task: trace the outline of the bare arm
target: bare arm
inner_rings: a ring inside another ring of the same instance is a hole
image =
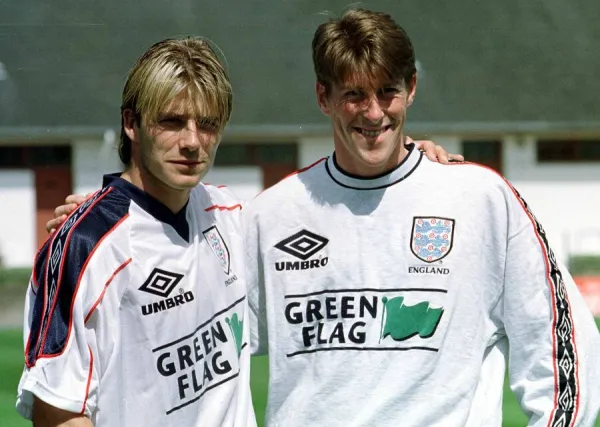
[[[63,410],[50,405],[34,396],[33,413],[33,427],[93,427],[93,424],[90,419],[83,415]]]

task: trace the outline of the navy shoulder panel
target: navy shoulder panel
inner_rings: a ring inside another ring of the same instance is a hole
[[[46,241],[36,257],[34,268],[33,284],[37,291],[33,305],[33,311],[29,336],[25,352],[26,365],[31,368],[40,357],[51,357],[61,355],[67,344],[72,324],[72,306],[77,294],[80,276],[89,259],[102,240],[127,216],[130,200],[121,192],[110,186],[102,189],[77,208],[51,238]]]

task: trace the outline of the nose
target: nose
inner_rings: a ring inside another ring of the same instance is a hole
[[[180,141],[181,148],[185,148],[192,151],[198,150],[201,146],[201,141],[200,130],[195,120],[188,120],[184,129],[182,129]]]
[[[367,101],[366,108],[364,112],[365,118],[374,123],[381,121],[385,115],[383,109],[381,108],[380,101],[376,95],[370,97]]]

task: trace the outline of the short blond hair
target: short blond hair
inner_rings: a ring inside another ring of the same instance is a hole
[[[312,53],[314,69],[317,81],[324,86],[328,94],[333,84],[363,84],[367,82],[374,85],[384,82],[394,83],[401,80],[409,88],[416,72],[415,55],[412,43],[406,32],[388,14],[361,9],[350,9],[339,19],[333,18],[318,27],[312,40]]]
[[[209,42],[198,37],[187,37],[166,39],[153,45],[139,58],[129,74],[123,90],[121,110],[129,109],[134,112],[138,125],[143,121],[149,123],[155,122],[162,111],[183,91],[187,91],[186,98],[197,117],[209,115],[216,119],[219,132],[223,130],[230,118],[233,99],[231,84],[227,73]],[[128,166],[131,159],[131,141],[125,133],[122,118],[121,129],[121,137],[118,149],[120,160]]]

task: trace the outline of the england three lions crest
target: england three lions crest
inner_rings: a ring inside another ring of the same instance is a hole
[[[414,217],[410,244],[412,253],[418,258],[424,262],[431,263],[440,260],[448,255],[452,249],[455,220],[453,219],[437,217]]]
[[[217,227],[213,226],[202,232],[207,241],[211,249],[217,258],[219,262],[225,273],[225,274],[229,275],[230,269],[230,254],[228,248]]]

